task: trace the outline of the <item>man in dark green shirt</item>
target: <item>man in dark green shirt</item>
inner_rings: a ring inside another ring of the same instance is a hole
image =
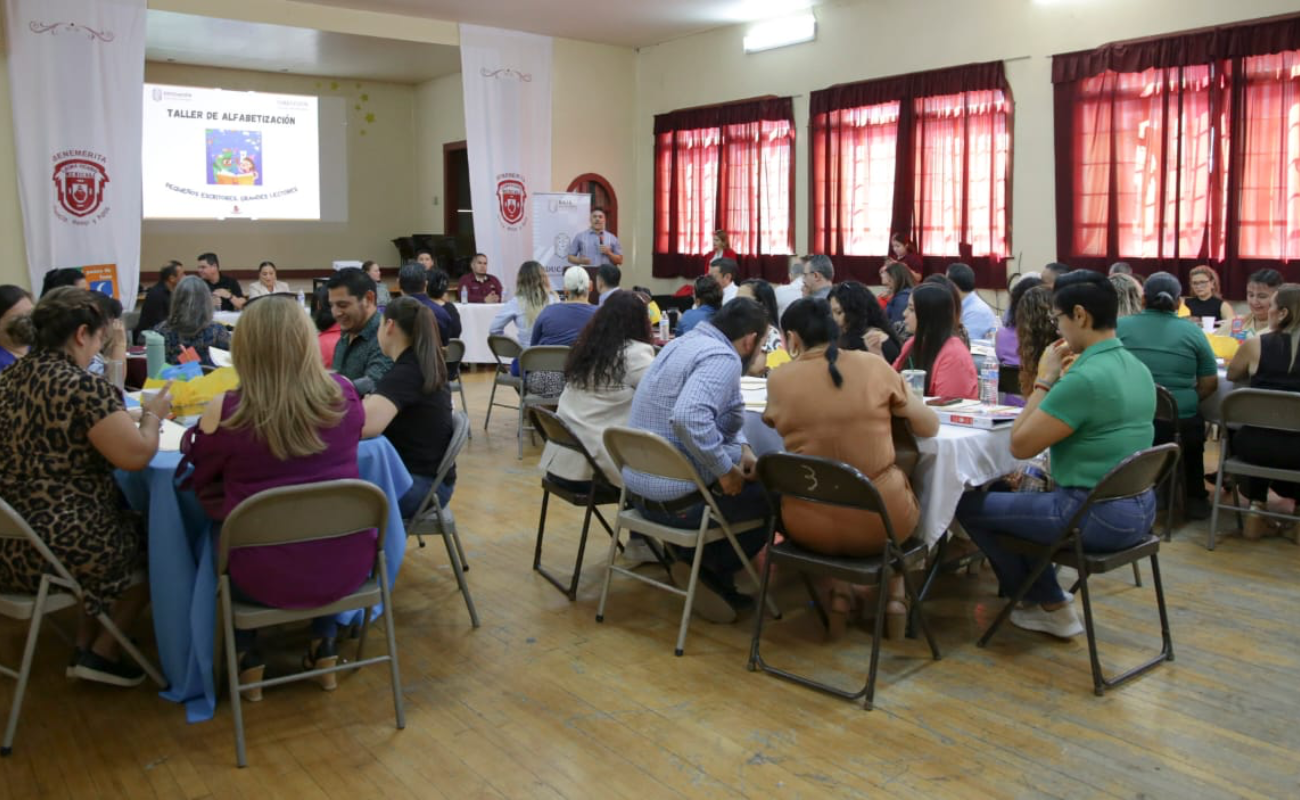
[[[375,383],[392,368],[393,362],[382,353],[377,333],[383,317],[378,313],[375,296],[376,292],[374,281],[360,269],[348,268],[337,272],[326,284],[332,312],[342,331],[334,353],[333,369],[353,382],[359,394],[364,395],[373,392]]]

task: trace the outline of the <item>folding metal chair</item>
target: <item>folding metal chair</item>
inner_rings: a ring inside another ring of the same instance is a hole
[[[397,729],[405,726],[392,606],[384,549],[389,503],[380,488],[357,478],[271,488],[245,499],[231,512],[222,527],[218,553],[218,593],[230,696],[234,721],[238,767],[247,766],[241,691],[298,681],[388,661]],[[283,609],[236,601],[232,596],[229,569],[230,553],[235,550],[340,538],[371,529],[377,529],[373,574],[353,593],[322,607]],[[251,630],[297,622],[357,609],[364,610],[356,661],[248,683],[240,683],[234,630]],[[388,649],[384,656],[363,658],[371,607],[382,603]]]
[[[444,360],[450,370],[454,365],[459,366],[464,359],[465,351],[465,343],[459,339],[450,339],[444,347]],[[464,413],[468,416],[468,407],[465,393],[460,375],[457,373],[456,380],[449,380],[448,387],[450,391],[459,393]],[[468,434],[472,439],[472,431]]]
[[[1154,421],[1170,424],[1173,432],[1173,442],[1177,447],[1177,458],[1165,489],[1168,494],[1168,499],[1163,537],[1165,541],[1171,541],[1172,525],[1177,500],[1186,495],[1186,483],[1178,464],[1182,457],[1182,437],[1179,425],[1179,414],[1176,400],[1170,391],[1157,383],[1156,387],[1156,404]],[[1134,562],[1135,583],[1141,587],[1140,575],[1136,562]]]
[[[453,432],[433,483],[417,511],[410,519],[406,521],[406,537],[415,536],[421,548],[425,546],[423,535],[440,535],[446,545],[451,566],[466,604],[474,628],[480,627],[480,621],[464,574],[469,568],[451,509],[443,508],[437,496],[437,491],[454,465],[469,436],[469,422],[466,413],[453,411]]]
[[[1080,591],[1095,693],[1100,697],[1107,688],[1113,688],[1153,668],[1162,661],[1174,659],[1174,653],[1158,563],[1159,536],[1149,534],[1140,542],[1126,549],[1114,552],[1088,552],[1084,550],[1080,526],[1094,504],[1139,496],[1164,481],[1177,462],[1177,445],[1169,443],[1137,452],[1123,461],[1102,478],[1054,541],[1045,545],[1010,536],[999,536],[999,543],[1014,551],[1039,556],[1038,563],[978,641],[978,646],[984,647],[1025,595],[1036,579],[1055,562],[1076,569],[1078,578],[1071,592]],[[1104,573],[1127,566],[1145,558],[1150,558],[1162,636],[1162,648],[1158,655],[1112,679],[1104,677],[1098,654],[1088,583],[1089,575]]]
[[[18,620],[30,620],[21,664],[18,671],[0,664],[0,674],[16,679],[17,683],[0,751],[0,755],[7,756],[11,754],[42,622],[46,615],[80,604],[85,599],[82,587],[45,543],[7,502],[0,500],[0,540],[24,540],[39,553],[49,566],[50,572],[42,576],[36,595],[0,594],[0,615]],[[165,689],[167,684],[160,671],[143,655],[132,641],[112,621],[107,613],[100,613],[96,619],[159,687]]]
[[[510,370],[511,363],[522,353],[523,348],[513,338],[503,335],[489,335],[488,346],[496,361],[496,368],[485,423],[485,431],[488,428],[493,407],[498,406],[514,409],[518,406],[502,403],[496,403],[495,396],[498,387],[503,386],[513,389],[522,395],[522,378],[511,375]]]
[[[522,459],[523,442],[522,437],[525,430],[532,432],[534,428],[526,423],[526,413],[529,408],[538,407],[555,407],[558,403],[558,396],[547,396],[529,392],[527,377],[529,372],[559,372],[563,374],[570,350],[569,346],[548,345],[527,348],[519,355],[519,367],[521,387],[521,395],[518,410],[518,459]]]
[[[617,572],[685,598],[674,655],[682,656],[698,582],[703,551],[705,544],[725,538],[738,555],[745,571],[757,585],[760,577],[735,538],[737,534],[763,527],[765,520],[728,521],[721,514],[710,490],[684,455],[664,438],[648,432],[615,426],[607,429],[603,436],[605,446],[620,474],[625,467],[647,475],[693,484],[706,509],[696,530],[677,528],[652,522],[644,517],[632,503],[638,497],[624,486],[620,496],[619,512],[609,550],[606,571],[596,618],[597,622],[603,622],[612,575]],[[614,564],[621,533],[624,529],[695,551],[686,590]],[[772,597],[767,597],[766,604],[773,615],[780,619],[780,611]]]
[[[900,542],[881,496],[871,480],[850,465],[824,458],[783,453],[764,455],[757,464],[758,477],[774,512],[760,597],[767,597],[771,573],[777,563],[798,570],[823,625],[828,627],[828,618],[810,576],[821,575],[860,585],[879,585],[874,632],[867,679],[862,689],[851,692],[768,665],[761,657],[760,644],[764,621],[758,614],[751,645],[748,669],[760,669],[792,682],[850,700],[862,699],[866,711],[872,709],[888,595],[887,587],[893,575],[901,575],[911,606],[911,615],[924,633],[935,661],[942,657],[921,610],[921,598],[908,575],[908,570],[924,563],[929,548],[919,538]],[[880,556],[861,558],[827,556],[806,550],[788,540],[776,544],[775,533],[783,527],[780,517],[781,498],[792,498],[879,514],[887,534],[884,552]]]
[[[1221,426],[1228,431],[1247,426],[1287,432],[1300,432],[1300,395],[1291,392],[1242,388],[1226,394],[1221,407]],[[1236,511],[1239,528],[1244,524],[1242,512],[1278,519],[1300,520],[1300,514],[1291,515],[1250,508],[1249,503],[1241,505],[1238,481],[1233,481],[1232,488],[1234,500],[1232,506],[1221,503],[1224,475],[1228,474],[1300,483],[1300,471],[1254,465],[1231,453],[1231,434],[1221,437],[1219,461],[1207,545],[1207,549],[1213,550],[1215,546],[1220,508]]]

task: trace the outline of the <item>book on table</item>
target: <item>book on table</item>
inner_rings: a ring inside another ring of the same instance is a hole
[[[946,424],[987,429],[999,428],[1013,423],[1022,409],[1020,407],[999,405],[985,406],[977,400],[969,400],[959,403],[933,408],[942,423]]]

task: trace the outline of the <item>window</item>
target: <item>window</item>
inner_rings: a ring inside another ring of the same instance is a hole
[[[759,100],[680,111],[656,117],[655,161],[654,270],[655,277],[693,277],[707,270],[706,257],[714,251],[713,236],[716,230],[725,231],[745,276],[785,274],[784,257],[793,252],[793,209],[792,204],[794,125],[790,98],[765,98]]]
[[[1056,104],[1057,210],[1058,257],[1077,267],[1102,268],[1122,258],[1144,273],[1162,269],[1182,273],[1203,262],[1219,268],[1226,296],[1242,297],[1248,273],[1267,267],[1286,270],[1288,262],[1300,259],[1300,14],[1106,46],[1094,50],[1053,57]]]
[[[1009,251],[1008,214],[1012,104],[1000,61],[837,86],[813,93],[811,103],[812,131],[812,250],[836,257],[837,273],[878,284],[878,271],[895,232],[913,241],[932,270],[959,258],[973,266],[981,286],[1004,284],[1004,259]]]

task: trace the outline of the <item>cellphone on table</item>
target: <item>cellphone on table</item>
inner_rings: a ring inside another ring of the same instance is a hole
[[[926,405],[930,406],[939,407],[953,405],[966,401],[964,398],[950,396],[940,397],[932,398],[926,401]]]

